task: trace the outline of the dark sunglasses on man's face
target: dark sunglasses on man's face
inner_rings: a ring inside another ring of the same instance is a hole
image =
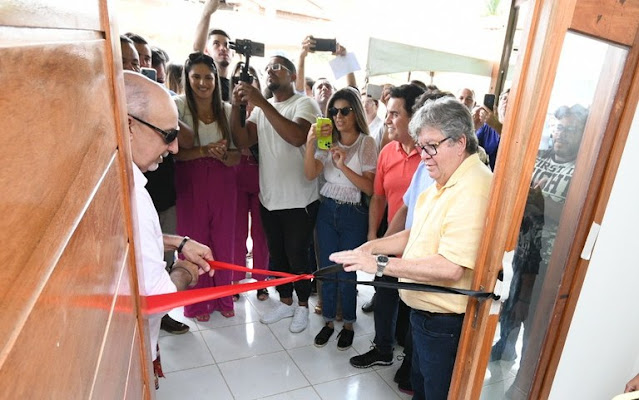
[[[353,109],[352,107],[348,107],[338,108],[332,107],[328,109],[328,112],[330,116],[334,117],[339,113],[341,113],[344,117],[348,115]]]
[[[127,114],[132,118],[141,123],[151,128],[155,131],[162,136],[166,144],[170,144],[176,139],[179,132],[179,127],[175,129],[164,130],[157,127],[141,119],[130,114]]]

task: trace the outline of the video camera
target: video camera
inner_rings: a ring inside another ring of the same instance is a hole
[[[248,57],[253,56],[263,57],[265,45],[262,43],[256,42],[246,39],[240,39],[229,43],[230,48],[234,50],[238,53],[244,55],[248,58]]]
[[[238,53],[245,56],[245,62],[243,66],[238,80],[250,84],[252,83],[253,78],[250,74],[249,69],[249,65],[250,57],[253,56],[264,57],[264,44],[246,39],[239,39],[229,43],[229,47]],[[240,107],[240,112],[241,126],[244,127],[246,120],[246,105],[242,104]]]

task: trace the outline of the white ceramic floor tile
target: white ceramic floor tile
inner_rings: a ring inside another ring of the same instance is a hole
[[[175,400],[192,399],[202,400],[206,399],[225,400],[234,400],[219,370],[216,366],[207,366],[175,372],[166,373],[166,379],[160,379],[160,387],[156,394],[157,400]]]
[[[163,371],[169,372],[214,364],[214,360],[200,332],[196,331],[180,335],[172,335],[159,338],[160,353]]]
[[[269,328],[259,322],[246,324],[201,331],[202,336],[207,344],[216,362],[218,363],[264,354],[271,353],[284,350]]]
[[[247,400],[270,396],[280,393],[284,393],[309,386],[309,383],[302,373],[287,353],[284,351],[218,364],[223,376],[236,400]]]
[[[189,326],[191,331],[198,331],[199,329],[195,321],[195,320],[184,317],[183,307],[179,307],[170,311],[169,314],[172,318]],[[171,334],[160,329],[160,336],[167,336]]]
[[[349,359],[357,354],[352,348],[345,351],[341,351],[337,349],[335,341],[331,341],[324,348],[318,348],[313,345],[289,350],[288,353],[302,371],[311,384],[315,384],[325,382],[344,377],[362,373],[363,370],[352,367],[349,362]]]
[[[250,302],[246,301],[246,297],[242,299],[234,304],[235,317],[226,318],[217,311],[211,314],[210,320],[206,322],[197,322],[199,329],[203,330],[228,326],[239,325],[259,321],[259,315]]]
[[[386,383],[377,373],[371,371],[367,373],[357,375],[321,384],[315,385],[315,389],[323,400],[351,400],[355,399],[378,400],[386,400],[399,399],[398,395]]]
[[[359,354],[363,354],[371,350],[372,343],[375,337],[374,332],[369,334],[359,335],[354,336],[353,347],[357,352]]]
[[[263,398],[259,400],[322,400],[312,387],[307,387],[301,389],[295,390],[287,393],[283,393]]]

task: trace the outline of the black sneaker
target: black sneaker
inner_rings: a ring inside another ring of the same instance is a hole
[[[337,348],[342,351],[349,349],[352,345],[353,340],[354,336],[354,332],[355,331],[344,328],[345,329],[342,329],[338,335],[338,339]]]
[[[364,354],[358,356],[352,357],[349,361],[352,366],[358,368],[367,368],[376,365],[381,365],[385,366],[393,364],[393,353],[384,354],[379,351],[374,345],[371,350]]]
[[[334,328],[332,328],[327,325],[326,324],[316,336],[314,340],[314,343],[316,347],[320,348],[325,346],[334,332]]]
[[[163,316],[161,322],[161,329],[169,333],[174,334],[183,334],[189,331],[189,326],[173,319],[168,315]]]

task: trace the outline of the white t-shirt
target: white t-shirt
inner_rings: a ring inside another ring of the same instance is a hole
[[[195,138],[195,146],[204,146],[208,144],[217,142],[223,139],[223,133],[217,121],[207,124],[200,120],[198,120],[198,137]],[[185,95],[175,96],[174,98],[178,111],[179,120],[191,127],[194,127],[193,117],[187,103]],[[230,125],[232,107],[228,102],[223,102],[223,108]],[[227,145],[228,148],[235,148],[230,133]]]
[[[356,204],[360,203],[361,197],[361,190],[354,185],[335,165],[333,159],[328,150],[317,149],[314,157],[323,164],[323,174],[325,181],[320,190],[320,195],[336,200],[349,203]],[[337,140],[336,144],[346,152],[345,165],[358,174],[361,175],[365,172],[376,173],[377,157],[377,145],[372,137],[366,134],[360,133],[356,141],[351,146],[346,146]]]
[[[265,208],[271,211],[296,208],[303,208],[319,198],[316,180],[310,181],[305,178],[303,166],[304,162],[305,146],[296,147],[288,143],[277,133],[260,108],[255,107],[247,121],[256,124],[259,144],[259,167],[260,201]],[[292,121],[300,118],[313,123],[317,116],[321,114],[318,106],[311,98],[294,93],[292,97],[282,102],[274,102],[274,98],[269,100],[281,115]]]
[[[177,292],[176,288],[165,269],[163,237],[158,215],[151,198],[145,187],[147,179],[134,163],[133,170],[136,207],[140,242],[139,246],[142,254],[142,259],[138,260],[138,268],[142,270],[143,281],[140,287],[140,294],[145,296]],[[161,319],[164,313],[149,316],[149,327],[151,343],[152,360],[156,359],[156,348],[159,335]]]

